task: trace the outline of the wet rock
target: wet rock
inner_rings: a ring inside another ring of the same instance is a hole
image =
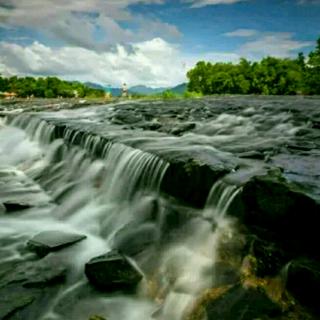
[[[76,243],[86,238],[86,236],[81,234],[69,233],[62,231],[45,231],[38,234],[28,241],[27,245],[31,250],[36,252],[40,257],[42,257],[53,251],[57,251],[71,245]]]
[[[316,129],[320,129],[320,121],[314,121],[316,120],[312,121],[312,128]]]
[[[248,253],[255,258],[255,274],[259,277],[274,276],[278,275],[287,263],[291,260],[293,256],[283,250],[275,243],[268,241],[264,241],[254,236],[248,241],[248,247],[250,247]]]
[[[173,232],[177,230],[182,231],[185,224],[193,224],[194,218],[199,218],[199,216],[196,212],[196,210],[193,210],[189,207],[181,205],[171,203],[170,206],[168,203],[163,205],[160,217],[159,223],[161,234],[161,240],[164,244],[173,239],[177,236],[175,232]]]
[[[275,317],[281,315],[281,311],[279,307],[268,298],[265,293],[252,289],[245,289],[240,285],[236,285],[230,289],[220,297],[210,302],[206,307],[207,319],[210,320],[222,319],[227,320],[241,320],[264,319],[274,318]]]
[[[124,254],[129,256],[133,256],[143,251],[151,245],[156,244],[158,239],[157,230],[155,224],[151,223],[147,223],[137,226],[135,222],[127,225],[123,228],[118,231],[115,235],[113,243],[113,248]]]
[[[62,261],[51,259],[47,260],[43,259],[39,261],[26,261],[22,263],[12,263],[5,266],[2,265],[1,268],[0,279],[0,287],[4,287],[8,285],[15,284],[20,284],[26,288],[40,288],[61,283],[64,281],[66,274],[66,267],[60,263]]]
[[[180,135],[188,131],[193,130],[196,126],[196,124],[194,123],[183,123],[176,127],[171,130],[171,133],[175,135]]]
[[[240,276],[239,271],[230,265],[224,262],[217,262],[213,267],[213,281],[214,287],[218,287],[227,285],[234,284],[240,281]]]
[[[0,319],[7,319],[11,316],[16,312],[26,307],[32,303],[36,299],[37,295],[22,288],[15,288],[17,287],[13,288],[15,289],[9,288],[4,292],[0,289],[1,294],[0,297]]]
[[[48,204],[50,200],[49,196],[41,189],[41,187],[23,173],[23,172],[11,167],[2,167],[0,170],[0,201],[5,209],[4,211],[8,214],[14,212],[20,211],[28,209],[32,207],[42,206]]]
[[[94,258],[88,262],[85,266],[85,273],[91,284],[101,290],[112,291],[118,290],[122,290],[129,291],[135,288],[142,278],[142,274],[140,272],[133,264],[129,259],[117,251],[114,250],[106,254],[95,258]]]
[[[15,203],[5,202],[3,204],[5,208],[6,212],[10,213],[11,212],[21,211],[23,210],[30,209],[32,207],[31,204]]]
[[[146,130],[156,131],[160,129],[162,126],[163,125],[158,122],[146,122],[148,123],[144,123],[138,126],[140,128]]]
[[[230,207],[229,214],[236,216],[255,234],[260,238],[265,240],[274,242],[283,249],[296,253],[309,254],[313,256],[319,256],[318,250],[319,236],[318,227],[320,223],[320,206],[316,201],[304,193],[294,185],[290,183],[278,172],[270,172],[266,175],[253,177],[247,182]]]
[[[264,160],[265,158],[265,154],[263,152],[255,151],[246,151],[248,152],[243,152],[239,154],[239,157],[242,158],[255,159]]]
[[[163,158],[170,163],[170,165],[166,172],[162,181],[161,188],[166,193],[184,201],[196,207],[203,207],[213,184],[215,182],[220,178],[233,170],[237,167],[237,161],[229,155],[212,149],[200,148],[194,147],[196,148],[171,150],[168,152],[163,152],[158,154]]]
[[[0,319],[25,319],[32,314],[34,319],[38,319],[40,315],[47,307],[49,296],[54,297],[59,287],[65,280],[66,272],[66,268],[61,261],[53,259],[44,259],[37,261],[12,261],[0,264]]]
[[[142,117],[133,113],[119,113],[112,119],[112,123],[117,124],[134,124],[142,120]]]
[[[292,262],[288,265],[287,272],[287,282],[286,286],[288,290],[301,304],[306,306],[313,310],[316,314],[320,316],[320,307],[319,302],[318,295],[320,288],[320,266],[319,262],[304,259],[302,260],[296,260]]]

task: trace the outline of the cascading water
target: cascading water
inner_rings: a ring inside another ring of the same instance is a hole
[[[0,130],[0,148],[2,152],[2,171],[10,169],[15,172],[20,172],[30,179],[39,189],[47,201],[40,205],[9,215],[0,216],[0,226],[1,242],[10,238],[12,242],[3,248],[8,254],[0,263],[16,260],[17,262],[32,258],[31,254],[21,249],[26,241],[39,232],[49,230],[60,230],[79,233],[88,236],[84,241],[42,259],[57,259],[67,266],[69,271],[65,285],[32,313],[33,319],[52,320],[70,319],[87,320],[92,314],[99,314],[110,320],[124,319],[129,320],[153,319],[168,320],[183,320],[199,295],[205,290],[214,286],[216,280],[212,271],[219,258],[218,253],[221,241],[232,237],[234,231],[232,223],[226,215],[228,207],[239,190],[220,181],[214,185],[208,199],[206,207],[202,210],[189,209],[192,213],[190,220],[186,220],[178,231],[163,227],[174,206],[183,212],[187,208],[178,204],[175,200],[162,196],[159,191],[160,184],[169,164],[155,156],[120,144],[109,144],[104,147],[100,159],[93,159],[92,153],[101,141],[95,136],[87,136],[80,148],[64,142],[77,140],[76,132],[66,130],[63,139],[53,140],[54,126],[26,115],[21,115],[14,120],[12,124],[25,130],[4,126]],[[91,289],[86,280],[83,271],[84,264],[93,257],[106,253],[116,245],[127,245],[145,231],[152,239],[134,259],[145,276],[137,294],[128,296],[120,293],[112,295],[101,294]],[[151,220],[145,218],[153,215],[157,217]],[[31,319],[30,315],[26,314],[24,319]]]
[[[185,319],[199,296],[207,289],[215,287],[218,275],[214,272],[215,266],[219,261],[218,253],[221,245],[221,241],[232,242],[235,230],[233,221],[226,216],[228,208],[234,198],[241,189],[231,185],[228,185],[221,181],[217,181],[212,188],[205,208],[199,212],[197,216],[190,220],[185,227],[184,236],[177,242],[172,242],[164,252],[159,269],[162,277],[161,281],[165,281],[167,294],[157,319],[165,320],[166,319],[178,320]]]

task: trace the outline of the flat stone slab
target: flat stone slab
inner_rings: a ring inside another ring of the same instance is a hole
[[[53,251],[57,251],[66,247],[74,244],[86,238],[86,236],[84,235],[74,233],[70,233],[62,231],[45,231],[41,232],[28,241],[27,245],[31,250],[36,252],[40,256],[44,256]]]

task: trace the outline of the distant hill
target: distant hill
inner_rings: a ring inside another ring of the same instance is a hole
[[[137,85],[139,86],[134,86],[129,89],[132,93],[142,94],[144,95],[148,95],[157,94],[170,89],[170,88],[165,87],[153,88],[142,85]]]
[[[134,86],[129,88],[128,92],[132,94],[151,95],[158,94],[163,92],[167,90],[169,90],[177,94],[183,94],[187,89],[187,85],[188,84],[184,83],[173,87],[166,87],[152,88],[147,86],[141,85]],[[106,91],[111,91],[112,96],[120,96],[121,94],[121,88],[111,88],[94,83],[90,82],[86,82],[85,85],[89,87],[94,89],[98,89]]]
[[[121,94],[121,89],[119,88],[115,88],[103,86],[99,84],[90,82],[86,82],[85,85],[91,88],[96,89],[104,90],[106,92],[110,91],[113,97],[114,96],[120,96]]]
[[[184,94],[187,90],[187,83],[183,83],[181,84],[176,86],[170,89],[170,91],[171,91],[177,94]]]
[[[101,85],[94,83],[90,82],[86,82],[83,84],[91,88],[95,89],[104,90],[105,92],[105,87]]]

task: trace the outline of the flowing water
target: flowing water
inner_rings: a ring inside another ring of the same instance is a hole
[[[183,234],[166,244],[157,253],[156,241],[166,235],[161,235],[161,218],[151,226],[155,233],[155,244],[137,261],[146,277],[137,295],[127,297],[121,294],[108,297],[103,295],[85,297],[67,306],[63,306],[64,299],[76,294],[87,283],[83,272],[84,265],[90,258],[106,253],[112,246],[114,235],[131,222],[139,220],[139,215],[145,215],[150,208],[150,203],[155,199],[164,206],[170,206],[169,200],[162,197],[159,192],[159,185],[168,166],[166,162],[148,153],[119,144],[107,145],[103,158],[96,160],[91,157],[87,148],[67,147],[62,140],[55,140],[49,143],[50,127],[45,127],[43,122],[31,123],[25,131],[2,124],[0,132],[1,172],[29,177],[44,199],[41,206],[1,217],[0,231],[1,239],[12,239],[12,243],[2,247],[1,251],[7,253],[6,258],[1,258],[1,263],[13,260],[24,260],[30,257],[30,253],[21,252],[21,247],[26,241],[39,232],[49,230],[60,230],[85,234],[88,238],[80,243],[55,254],[69,267],[67,285],[59,291],[42,313],[39,319],[88,319],[90,315],[97,314],[113,319],[151,319],[152,315],[158,319],[181,319],[199,293],[212,286],[214,280],[210,271],[213,265],[220,234],[230,227],[224,213],[236,190],[233,186],[213,185],[212,193],[204,210],[195,213],[196,217],[186,225]],[[154,294],[161,296],[161,303],[152,297],[148,282],[161,280]],[[136,230],[145,228],[147,224],[142,222],[135,225]],[[157,266],[148,267],[157,255]],[[18,192],[18,185],[12,192]],[[31,140],[26,132],[30,133]]]
[[[24,248],[26,241],[41,231],[60,230],[87,235],[85,240],[48,256],[43,259],[56,259],[68,267],[67,282],[56,292],[49,294],[37,310],[25,315],[24,319],[61,320],[86,320],[96,313],[110,320],[139,320],[143,319],[182,320],[192,308],[199,295],[219,282],[219,275],[213,271],[220,258],[220,252],[225,243],[233,243],[238,235],[234,221],[227,214],[228,208],[239,191],[239,187],[219,180],[213,185],[203,209],[195,209],[163,194],[160,189],[161,182],[170,164],[158,156],[183,150],[200,148],[214,154],[218,148],[223,150],[222,157],[229,156],[229,152],[242,153],[249,146],[269,145],[271,140],[277,145],[290,140],[302,126],[293,124],[286,113],[269,117],[269,133],[263,137],[258,127],[266,124],[257,115],[254,119],[245,115],[255,114],[251,108],[245,108],[241,116],[222,114],[214,119],[198,125],[196,130],[181,137],[175,137],[152,133],[133,135],[130,130],[116,128],[111,123],[106,131],[80,137],[83,128],[94,123],[100,108],[74,112],[61,112],[54,115],[49,113],[38,117],[24,113],[5,123],[0,124],[0,177],[15,177],[10,185],[3,182],[1,198],[5,200],[6,192],[12,201],[33,203],[32,207],[14,213],[0,215],[0,266],[11,261],[33,261],[35,255]],[[92,258],[110,251],[118,242],[120,233],[123,238],[123,242],[127,244],[141,234],[150,239],[142,252],[134,256],[134,262],[143,274],[144,278],[135,294],[114,293],[110,294],[97,292],[91,288],[84,274],[84,265]],[[173,212],[187,216],[178,227],[169,229],[165,220]],[[56,137],[56,121],[63,123],[66,118],[73,125],[63,131],[63,137]],[[115,113],[113,107],[109,106],[105,114]],[[104,141],[106,134],[112,143]],[[147,219],[151,215],[155,215],[157,219]],[[143,148],[134,148],[138,142]]]

